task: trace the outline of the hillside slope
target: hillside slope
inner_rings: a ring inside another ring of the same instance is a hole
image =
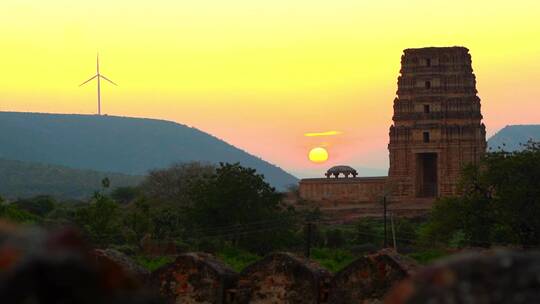
[[[491,148],[491,151],[496,151],[502,149],[506,151],[512,151],[521,150],[522,148],[519,143],[524,144],[531,139],[535,141],[540,141],[540,125],[511,125],[505,127],[492,136],[488,141],[488,147]]]
[[[296,178],[279,168],[264,161],[202,131],[172,122],[160,120],[107,116],[0,112],[0,158],[62,165],[74,168],[139,175],[144,175],[149,169],[162,168],[176,162],[201,161],[213,163],[224,162],[239,162],[243,165],[254,168],[266,178],[273,186],[280,189],[297,182]]]
[[[142,176],[135,176],[115,173],[101,172],[88,170],[72,169],[67,167],[19,161],[0,159],[0,196],[7,198],[25,198],[45,194],[64,199],[84,199],[89,197],[96,191],[102,188],[101,182],[103,178],[108,177],[111,183],[111,187],[135,186],[142,180]]]

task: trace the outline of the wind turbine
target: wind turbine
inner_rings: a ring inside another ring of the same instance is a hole
[[[100,73],[99,68],[99,53],[97,56],[97,67],[96,74],[92,77],[78,86],[82,86],[91,81],[97,78],[97,89],[98,109],[98,115],[101,115],[101,93],[100,89],[101,83],[101,79],[103,79],[117,86],[118,85]]]

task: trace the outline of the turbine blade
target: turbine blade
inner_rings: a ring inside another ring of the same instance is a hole
[[[100,74],[99,76],[104,79],[117,86],[119,86],[111,80],[104,76],[105,75]]]
[[[97,74],[95,75],[91,78],[87,80],[78,86],[83,86],[85,84],[89,82],[99,76]]]

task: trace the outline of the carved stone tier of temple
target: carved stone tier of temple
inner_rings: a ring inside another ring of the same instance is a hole
[[[393,124],[390,128],[390,139],[388,147],[390,154],[389,182],[392,186],[394,199],[402,201],[415,198],[456,195],[458,191],[457,186],[461,169],[468,163],[477,163],[486,150],[485,127],[481,121],[480,100],[477,95],[475,76],[472,69],[469,49],[462,47],[431,47],[416,49],[406,49],[401,60],[401,74],[398,79],[397,96],[394,101],[394,109]]]

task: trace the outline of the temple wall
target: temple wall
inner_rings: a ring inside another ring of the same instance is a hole
[[[299,192],[302,199],[323,204],[361,203],[374,202],[377,198],[382,196],[386,183],[387,177],[358,177],[356,178],[318,178],[302,179],[299,184]]]

